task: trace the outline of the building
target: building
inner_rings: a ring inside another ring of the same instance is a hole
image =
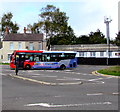
[[[120,20],[120,0],[118,3],[118,20]],[[118,21],[118,34],[120,31],[120,21]],[[119,47],[120,49],[120,46]]]
[[[2,39],[0,37],[0,50],[2,47]]]
[[[44,35],[42,34],[38,34],[26,33],[26,31],[23,32],[25,33],[13,34],[14,33],[8,34],[10,33],[5,34],[5,35],[2,42],[2,48],[0,50],[0,60],[3,62],[9,62],[10,57],[11,53],[15,50],[24,50],[22,49],[26,50],[24,49],[29,50],[46,50],[46,42],[44,38]]]
[[[56,45],[52,46],[52,50],[57,50],[57,51],[61,50],[66,51],[77,51],[78,53],[78,64],[89,64],[94,65],[92,64],[97,65],[120,65],[120,47],[119,47],[115,45],[110,44],[110,46],[109,46],[106,44],[81,44],[79,45]]]

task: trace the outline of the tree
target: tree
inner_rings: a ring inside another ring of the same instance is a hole
[[[13,14],[10,12],[8,13],[3,15],[2,19],[1,20],[1,25],[2,29],[1,27],[2,35],[4,35],[6,27],[8,27],[10,33],[17,33],[17,32],[19,29],[18,24],[15,22],[14,24],[12,21]]]
[[[42,10],[40,11],[42,11],[40,15],[39,15],[41,20],[34,26],[34,31],[38,28],[40,31],[41,32],[45,33],[47,38],[47,42],[48,50],[50,49],[50,45],[57,44],[72,44],[72,42],[74,42],[75,35],[74,34],[73,30],[68,24],[68,20],[69,18],[67,17],[65,12],[61,12],[60,9],[55,7],[56,6],[51,5],[47,5],[44,9],[43,7]]]
[[[98,29],[96,32],[90,32],[89,37],[89,43],[92,44],[102,44],[106,43],[106,41],[105,37],[102,32]]]
[[[85,35],[81,35],[79,38],[76,38],[76,44],[90,44],[89,41],[89,36]]]
[[[120,30],[117,35],[116,33],[117,37],[115,39],[114,43],[118,46],[120,46]]]

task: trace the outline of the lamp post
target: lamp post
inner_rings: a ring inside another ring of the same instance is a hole
[[[107,42],[107,47],[108,45],[107,52],[107,65],[109,65],[110,52],[109,54],[110,50],[110,37],[109,28],[109,24],[112,20],[109,18],[104,18],[104,22],[106,25],[106,30]]]

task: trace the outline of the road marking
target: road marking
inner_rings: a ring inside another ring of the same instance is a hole
[[[120,93],[118,92],[114,93],[111,94],[115,95],[119,95]]]
[[[56,83],[52,83],[41,81],[40,81],[33,79],[23,77],[19,76],[13,75],[10,74],[10,76],[21,79],[26,80],[37,83],[47,85],[56,85]]]
[[[38,103],[23,105],[26,106],[40,106],[50,108],[63,107],[70,107],[83,106],[97,105],[111,105],[113,103],[109,102],[93,102],[95,103],[90,103],[76,104],[62,104],[64,105],[60,104],[56,105],[47,103]]]
[[[27,71],[30,73],[35,72],[33,71]]]
[[[8,75],[6,74],[0,73],[0,75],[4,76]]]
[[[56,98],[65,97],[63,96],[53,96]]]
[[[112,93],[97,93],[85,94],[88,96],[95,96],[99,95],[97,96],[102,95],[106,95],[104,94],[109,95],[119,95],[120,93],[118,92],[112,92],[114,93],[110,92]]]
[[[62,78],[64,79],[55,79],[58,80],[77,80],[77,81],[82,79],[77,78],[65,77]]]
[[[53,76],[42,74],[35,74],[30,77],[52,77],[50,78],[55,77],[56,77],[58,76]]]
[[[83,84],[83,83],[79,81],[80,82],[67,83],[55,83],[51,82],[53,83],[49,82],[41,81],[37,80],[24,77],[10,74],[11,77],[19,78],[20,79],[29,81],[41,84],[48,85],[54,85],[52,86],[59,85],[76,85],[77,84],[78,85]]]
[[[58,76],[53,76],[43,75],[39,77],[47,77],[54,78],[55,77],[56,78]]]
[[[93,93],[91,94],[87,94],[87,96],[92,96],[103,95],[103,93]]]

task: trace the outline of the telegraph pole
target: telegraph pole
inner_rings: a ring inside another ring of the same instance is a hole
[[[108,45],[107,52],[107,65],[109,65],[110,52],[109,54],[110,50],[110,37],[109,28],[109,24],[112,20],[109,18],[104,18],[104,22],[106,25],[106,30],[107,42],[107,47]]]

